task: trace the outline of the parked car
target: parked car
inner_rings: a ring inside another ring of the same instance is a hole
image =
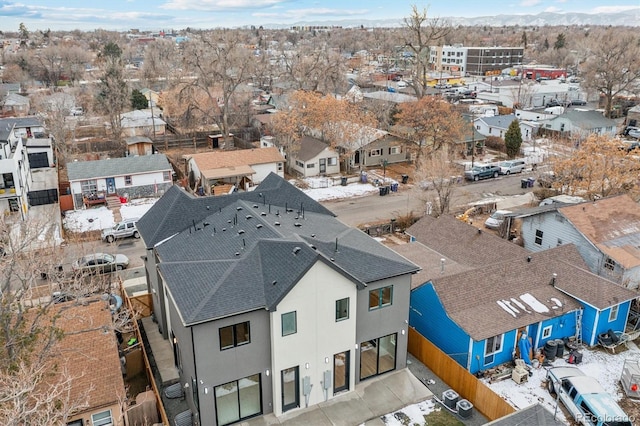
[[[576,99],[575,99],[571,101],[571,105],[576,106],[582,106],[587,105],[587,104],[586,100]]]
[[[506,210],[497,210],[491,214],[489,218],[485,221],[484,226],[490,229],[497,229],[501,226],[505,219],[505,215],[513,212]]]
[[[638,139],[640,138],[640,128],[631,126],[627,126],[623,132],[623,135]]]
[[[124,238],[129,237],[140,238],[140,236],[136,226],[136,224],[139,218],[131,218],[125,220],[118,223],[113,227],[102,230],[102,239],[107,242],[110,243],[119,238]]]
[[[547,372],[547,386],[549,391],[556,394],[558,398],[567,409],[575,420],[585,426],[631,426],[632,422],[625,412],[619,406],[615,400],[600,384],[595,378],[587,376],[577,367],[551,367]]]
[[[404,88],[408,87],[408,83],[405,81],[401,80],[397,82],[397,87],[400,88]]]
[[[82,116],[84,113],[84,111],[82,107],[72,107],[70,111],[72,116]]]
[[[482,179],[491,178],[497,178],[500,172],[500,167],[495,165],[484,165],[480,166],[474,166],[472,169],[465,171],[465,179],[475,181]]]
[[[129,260],[127,256],[120,254],[113,255],[105,253],[93,253],[85,256],[75,261],[72,265],[74,272],[86,274],[107,273],[128,268]]]
[[[548,102],[547,102],[546,106],[547,108],[550,107],[562,106],[562,105],[559,100],[555,99],[553,99]]]
[[[521,173],[524,169],[526,165],[524,160],[512,160],[508,161],[505,161],[499,164],[500,170],[499,174],[508,175],[512,173]]]

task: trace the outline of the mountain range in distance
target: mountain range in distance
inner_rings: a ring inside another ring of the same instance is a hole
[[[622,12],[593,14],[579,13],[561,13],[545,12],[537,14],[519,14],[487,16],[466,18],[462,17],[438,17],[438,19],[449,22],[454,26],[488,26],[492,27],[515,26],[527,27],[556,26],[640,26],[640,6],[639,8]],[[288,25],[278,24],[263,24],[263,28],[279,29],[297,26],[301,27],[310,26],[336,26],[347,28],[363,27],[368,28],[390,28],[403,26],[402,19],[361,20],[351,19],[339,20],[306,21]]]

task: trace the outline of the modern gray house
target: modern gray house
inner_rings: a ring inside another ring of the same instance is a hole
[[[162,334],[173,345],[175,361],[195,425],[224,425],[271,413],[278,416],[332,399],[335,395],[353,391],[357,382],[406,367],[407,334],[411,277],[420,268],[359,230],[343,225],[331,212],[273,172],[253,191],[214,197],[194,197],[174,185],[137,223],[147,250],[145,262],[149,290],[153,298],[154,317]]]

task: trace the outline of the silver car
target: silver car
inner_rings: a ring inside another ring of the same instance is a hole
[[[129,261],[128,257],[122,254],[113,255],[105,253],[95,253],[84,256],[76,261],[72,265],[74,272],[85,274],[107,273],[119,270],[126,269],[129,265]]]
[[[514,173],[521,173],[524,169],[526,165],[524,160],[511,160],[509,161],[504,161],[499,164],[500,168],[500,174],[507,175]]]
[[[111,228],[104,229],[102,232],[102,239],[107,242],[111,243],[116,239],[130,237],[139,238],[140,236],[136,226],[136,224],[139,219],[137,218],[131,218],[122,221],[118,223]]]

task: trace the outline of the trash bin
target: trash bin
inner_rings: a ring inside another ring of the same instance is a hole
[[[403,184],[407,184],[409,177],[407,174],[402,174],[401,176],[402,178],[402,182]]]
[[[528,178],[528,187],[530,188],[534,187],[534,185],[535,179],[531,178]]]
[[[398,183],[392,183],[391,186],[391,191],[393,192],[397,192],[398,190]]]
[[[386,195],[385,189],[387,188],[385,187],[380,186],[379,189],[379,195],[382,196]]]
[[[385,195],[388,195],[390,192],[390,186],[386,185],[388,186],[385,186]]]
[[[528,179],[521,179],[521,187],[522,189],[526,189],[528,186]]]
[[[363,183],[367,183],[367,174],[364,172],[362,172],[361,177],[361,182]]]
[[[341,186],[347,186],[347,177],[341,177]]]

